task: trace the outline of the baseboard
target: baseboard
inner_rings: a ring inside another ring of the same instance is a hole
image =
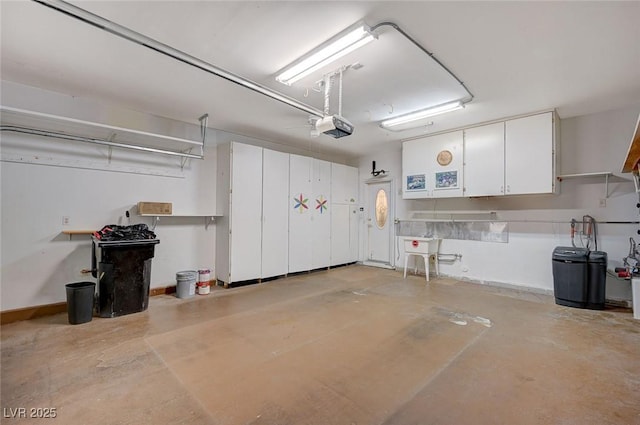
[[[154,288],[150,289],[149,295],[151,296],[166,295],[172,294],[176,292],[176,287],[175,285],[173,286]]]
[[[61,303],[56,303],[4,311],[0,312],[0,324],[3,325],[19,321],[28,320],[40,317],[52,315],[67,312],[67,306],[66,302],[59,302]],[[169,287],[154,288],[150,289],[149,294],[151,296],[163,295],[168,294],[172,294],[176,292],[176,286],[167,286]]]
[[[18,309],[5,311],[0,312],[0,324],[4,325],[18,321],[33,319],[39,317],[63,313],[67,311],[67,305],[65,301],[60,303],[56,303]]]

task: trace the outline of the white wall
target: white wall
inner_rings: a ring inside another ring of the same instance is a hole
[[[605,197],[604,177],[563,180],[558,195],[517,196],[498,198],[469,199],[465,198],[429,200],[403,200],[396,190],[396,218],[408,219],[412,211],[454,211],[477,210],[498,211],[498,217],[504,220],[520,220],[547,221],[542,223],[509,223],[509,244],[472,241],[444,240],[440,252],[463,254],[462,261],[451,264],[441,264],[441,272],[450,276],[478,281],[514,285],[550,291],[554,288],[551,267],[551,256],[554,246],[570,244],[568,221],[572,218],[581,220],[583,215],[591,215],[598,221],[637,221],[639,217],[636,205],[638,199],[630,176],[611,178],[606,207],[600,207],[600,200]],[[640,105],[635,107],[561,120],[558,173],[567,174],[608,171],[619,173],[626,154],[640,109]],[[629,237],[637,237],[636,231],[640,226],[633,224],[602,224],[598,225],[598,248],[608,253],[610,269],[620,266],[629,249]],[[371,177],[371,161],[376,160],[378,169],[391,170],[390,175],[396,180],[396,189],[400,187],[401,171],[401,142],[383,151],[359,159],[361,183]],[[630,283],[609,278],[607,282],[607,299],[631,300]],[[361,184],[362,205],[366,207],[366,188]],[[403,265],[403,254],[398,252],[396,264]],[[364,222],[361,227],[361,235],[366,236]],[[550,223],[554,221],[566,221],[567,224]],[[361,240],[361,248],[367,241]]]
[[[2,311],[65,301],[65,283],[88,279],[80,270],[90,268],[90,240],[86,235],[70,239],[61,233],[63,229],[96,229],[108,224],[129,224],[124,214],[139,201],[173,202],[175,214],[216,212],[216,145],[231,140],[347,164],[345,159],[309,150],[300,149],[220,131],[209,131],[204,161],[190,160],[182,171],[177,160],[169,157],[114,150],[110,163],[106,148],[3,133],[0,148],[3,156],[23,151],[26,158],[34,157],[53,165],[38,165],[21,162],[0,162],[1,190],[0,304]],[[378,169],[388,170],[396,186],[395,216],[400,219],[409,217],[411,211],[438,210],[496,210],[502,219],[559,221],[590,214],[599,221],[638,221],[637,198],[631,182],[615,179],[610,185],[606,208],[599,207],[599,200],[605,196],[603,179],[589,178],[563,181],[559,195],[474,199],[402,200],[399,194],[401,170],[401,143],[395,142],[386,150],[362,157],[354,164],[360,167],[360,204],[365,209],[367,204],[365,181],[371,178],[371,161],[376,160]],[[467,241],[444,240],[441,252],[463,254],[462,262],[442,265],[442,273],[456,277],[549,290],[553,288],[550,256],[555,245],[569,245],[569,224],[539,223],[510,223],[509,244]],[[624,159],[640,107],[636,107],[561,120],[559,174],[600,171],[618,172]],[[192,139],[198,139],[199,127],[159,118],[96,101],[68,96],[3,81],[1,103],[5,105]],[[213,266],[215,251],[215,225],[205,227],[203,218],[174,218],[162,218],[156,229],[160,241],[152,265],[151,287],[163,287],[175,284],[175,271]],[[628,249],[628,237],[636,236],[637,225],[599,224],[599,248],[609,253],[609,268],[619,266]],[[608,279],[607,298],[630,300],[629,283]],[[365,243],[364,211],[360,217],[360,259],[364,261]],[[151,219],[132,215],[130,223],[145,222],[151,225]],[[149,173],[167,172],[178,177],[163,177]],[[68,227],[62,224],[63,215],[71,218]],[[394,258],[397,264],[404,263],[400,252]]]
[[[210,129],[207,136],[204,160],[188,160],[182,170],[179,158],[113,148],[110,161],[108,147],[3,132],[0,151],[4,159],[0,163],[1,190],[0,307],[2,311],[65,301],[65,283],[86,280],[95,281],[90,274],[82,274],[81,269],[91,269],[90,236],[75,236],[71,239],[60,232],[66,229],[98,229],[108,224],[152,223],[152,218],[137,216],[135,205],[140,201],[173,202],[173,214],[212,214],[216,212],[216,153],[218,144],[233,141],[257,145],[280,151],[300,154],[337,162],[345,162],[342,158],[261,140]],[[69,96],[2,80],[1,105],[194,140],[200,137],[199,126],[156,117],[95,100]],[[160,242],[156,247],[152,265],[151,288],[175,285],[175,272],[189,269],[214,268],[216,224],[205,226],[205,217],[162,217],[155,230]],[[69,217],[69,225],[63,225],[63,216]],[[131,219],[124,217],[127,210],[131,211]]]
[[[173,202],[174,214],[205,212],[211,214],[215,212],[215,136],[205,149],[205,160],[189,160],[181,172],[179,159],[161,155],[114,149],[110,161],[105,147],[2,132],[2,157],[12,157],[20,153],[25,159],[42,160],[51,165],[1,161],[0,165],[2,205],[1,228],[1,310],[6,310],[65,301],[65,283],[86,280],[95,281],[90,274],[82,274],[81,269],[91,269],[90,236],[74,236],[71,240],[60,232],[66,229],[98,229],[107,224],[151,223],[151,218],[137,216],[135,206],[138,201]],[[188,126],[85,99],[80,99],[10,83],[2,82],[2,105],[73,117],[163,134],[174,132],[173,136],[198,138],[198,126]],[[152,263],[151,287],[161,287],[174,285],[176,271],[214,266],[215,225],[205,228],[204,218],[165,218],[155,228],[159,240]],[[181,177],[165,177],[139,173],[165,171]],[[69,225],[63,225],[63,216],[69,217]],[[129,209],[132,214],[129,220],[124,215]],[[110,168],[116,172],[92,168]]]

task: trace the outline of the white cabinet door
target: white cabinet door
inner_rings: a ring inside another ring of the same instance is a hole
[[[349,232],[349,262],[354,262],[358,261],[359,253],[359,240],[358,236],[359,232],[359,222],[358,207],[354,204],[350,205]]]
[[[289,154],[263,149],[262,221],[262,278],[284,275],[288,273],[288,257],[289,191]]]
[[[505,194],[524,194],[553,193],[555,183],[555,167],[553,117],[553,113],[550,112],[507,121],[506,120],[505,133],[505,181],[506,187]]]
[[[430,137],[428,141],[429,151],[427,159],[432,176],[433,186],[433,197],[459,197],[463,196],[463,172],[463,131],[456,131],[449,133]]]
[[[504,139],[504,122],[487,125],[468,129],[464,131],[464,197],[504,195],[504,174],[505,170]]]
[[[288,203],[289,213],[289,274],[301,271],[307,271],[312,269],[312,231],[311,220],[313,204],[312,187],[313,160],[308,157],[290,154],[289,195]]]
[[[426,159],[430,148],[424,138],[415,140],[404,142],[402,146],[402,195],[403,199],[415,199],[431,197],[433,186],[433,179]]]
[[[433,197],[463,197],[463,134],[461,130],[449,133],[432,136],[403,143],[403,187],[402,191],[404,199],[411,199]]]
[[[347,166],[346,173],[345,186],[347,189],[347,198],[348,202],[354,204],[358,202],[359,196],[359,170],[355,167]]]
[[[261,278],[261,239],[262,227],[261,223],[262,185],[262,148],[244,144],[232,143],[231,148],[231,193],[229,230],[230,234],[230,265],[229,282],[235,282]]]
[[[351,167],[343,164],[331,163],[331,198],[333,203],[339,203],[344,204],[357,202],[358,194],[358,169],[355,167]]]
[[[331,163],[331,262],[331,266],[344,264],[357,261],[358,257],[358,221],[357,210],[358,188],[358,168],[335,163]]]
[[[310,204],[312,225],[312,269],[328,267],[330,263],[331,239],[330,241],[331,229],[331,218],[330,214],[331,204],[331,163],[325,161],[313,159],[313,171],[312,190],[313,196],[310,200]]]
[[[333,203],[331,207],[331,266],[349,263],[351,256],[350,243],[350,221],[351,205],[340,203],[342,204]]]

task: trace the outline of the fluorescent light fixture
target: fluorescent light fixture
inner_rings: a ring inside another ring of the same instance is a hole
[[[362,46],[377,38],[366,25],[360,25],[353,29],[349,29],[338,35],[298,61],[284,69],[276,78],[276,80],[286,85],[290,85],[322,67],[357,49]]]
[[[414,121],[448,112],[459,109],[464,107],[462,101],[455,101],[430,108],[414,112],[393,118],[383,121],[380,125],[386,128],[394,127]]]

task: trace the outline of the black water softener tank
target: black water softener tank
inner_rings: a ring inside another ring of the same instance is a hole
[[[553,252],[552,261],[552,267],[554,282],[554,292],[556,304],[572,307],[586,308],[588,299],[588,262],[589,254],[588,250],[584,248],[568,247],[556,247]]]

